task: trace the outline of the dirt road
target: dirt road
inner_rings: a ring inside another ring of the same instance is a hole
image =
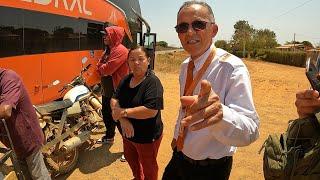
[[[263,179],[262,162],[262,156],[257,153],[263,142],[269,133],[279,133],[285,130],[287,125],[287,121],[297,117],[294,105],[295,96],[295,92],[300,89],[308,88],[309,86],[304,74],[304,69],[300,68],[258,61],[245,61],[250,72],[253,88],[253,92],[255,104],[260,117],[260,138],[254,143],[247,147],[239,148],[234,157],[234,161],[230,180],[254,180]],[[59,179],[92,179],[123,180],[132,179],[132,175],[129,166],[125,163],[118,161],[122,151],[122,141],[118,132],[116,136],[115,144],[111,146],[103,146],[99,145],[89,150],[82,150],[77,168],[71,173],[65,176],[59,177]],[[162,113],[165,127],[163,140],[159,150],[158,161],[160,169],[159,172],[159,178],[160,180],[164,169],[171,156],[171,151],[170,144],[173,134],[173,130],[179,105],[178,90],[178,74],[158,72],[156,72],[160,78],[165,89],[165,108]]]

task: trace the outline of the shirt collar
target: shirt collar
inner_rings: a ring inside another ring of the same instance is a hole
[[[198,71],[199,71],[203,64],[204,64],[212,49],[215,48],[214,44],[212,44],[201,56],[194,60],[195,70]],[[189,59],[190,62],[191,58],[191,56]]]

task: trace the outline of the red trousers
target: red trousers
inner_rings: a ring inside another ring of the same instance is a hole
[[[162,139],[162,135],[160,138],[151,143],[148,143],[144,144],[132,142],[128,140],[125,138],[123,138],[124,154],[125,157],[132,171],[134,178],[134,180],[157,180],[158,176],[158,166],[156,158],[157,158],[158,150]]]

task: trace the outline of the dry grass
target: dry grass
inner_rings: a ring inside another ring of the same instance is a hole
[[[179,73],[180,67],[180,65],[187,56],[188,58],[188,54],[185,52],[171,52],[173,53],[161,54],[160,54],[156,56],[155,65],[155,71],[159,72],[174,73]]]

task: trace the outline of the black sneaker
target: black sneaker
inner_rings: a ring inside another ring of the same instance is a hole
[[[106,138],[106,136],[101,137],[103,138],[98,139],[96,143],[99,144],[110,144],[110,145],[114,143],[114,138]]]

